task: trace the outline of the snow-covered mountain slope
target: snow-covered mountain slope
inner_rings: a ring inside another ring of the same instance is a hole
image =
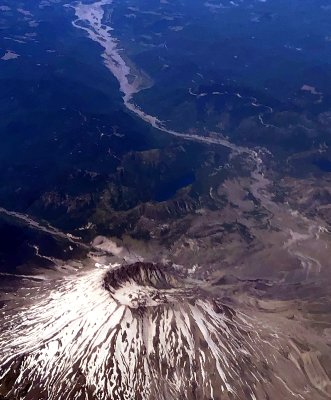
[[[88,399],[130,400],[135,399],[264,399],[271,398],[294,399],[321,398],[313,387],[308,387],[304,373],[288,355],[288,349],[277,334],[251,317],[224,304],[221,299],[212,298],[207,292],[180,277],[176,269],[156,264],[138,262],[131,265],[116,265],[82,272],[48,283],[34,284],[33,290],[25,294],[25,305],[13,314],[10,307],[3,309],[5,324],[1,327],[0,372],[0,393],[11,399],[41,400]],[[54,288],[49,292],[50,284]]]

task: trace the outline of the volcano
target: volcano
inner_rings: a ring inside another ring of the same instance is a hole
[[[278,398],[294,399],[303,398],[301,394],[306,380],[304,372],[297,368],[289,355],[288,347],[277,334],[251,316],[226,304],[222,298],[215,298],[204,288],[181,274],[178,268],[150,263],[139,262],[129,265],[111,265],[51,280],[40,280],[30,292],[30,304],[19,306],[17,299],[15,306],[21,308],[13,314],[10,306],[5,307],[1,335],[2,347],[0,353],[1,375],[1,391],[9,399],[44,400],[85,399],[138,400],[201,399],[235,399]],[[312,386],[310,391],[320,398]]]

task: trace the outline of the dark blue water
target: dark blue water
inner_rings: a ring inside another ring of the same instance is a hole
[[[321,170],[325,172],[331,172],[331,161],[327,159],[318,159],[320,160],[316,160],[312,163],[315,165]]]
[[[189,185],[193,183],[195,180],[195,176],[193,172],[184,175],[170,182],[165,183],[157,189],[155,196],[155,200],[159,202],[168,200],[174,196],[179,189]]]

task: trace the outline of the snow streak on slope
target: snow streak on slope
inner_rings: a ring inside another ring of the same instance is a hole
[[[228,398],[255,399],[257,394],[265,391],[273,380],[284,381],[287,377],[271,374],[272,363],[267,360],[272,352],[276,363],[282,363],[272,344],[262,338],[247,316],[237,313],[217,300],[209,298],[201,290],[185,285],[176,277],[154,264],[137,263],[132,265],[93,270],[57,280],[50,294],[42,293],[42,288],[35,290],[30,298],[31,304],[13,312],[9,308],[5,310],[0,338],[2,344],[0,352],[0,390],[10,398],[53,400],[70,399],[159,399],[213,399]],[[293,390],[281,384],[279,390],[287,399],[300,398]]]

